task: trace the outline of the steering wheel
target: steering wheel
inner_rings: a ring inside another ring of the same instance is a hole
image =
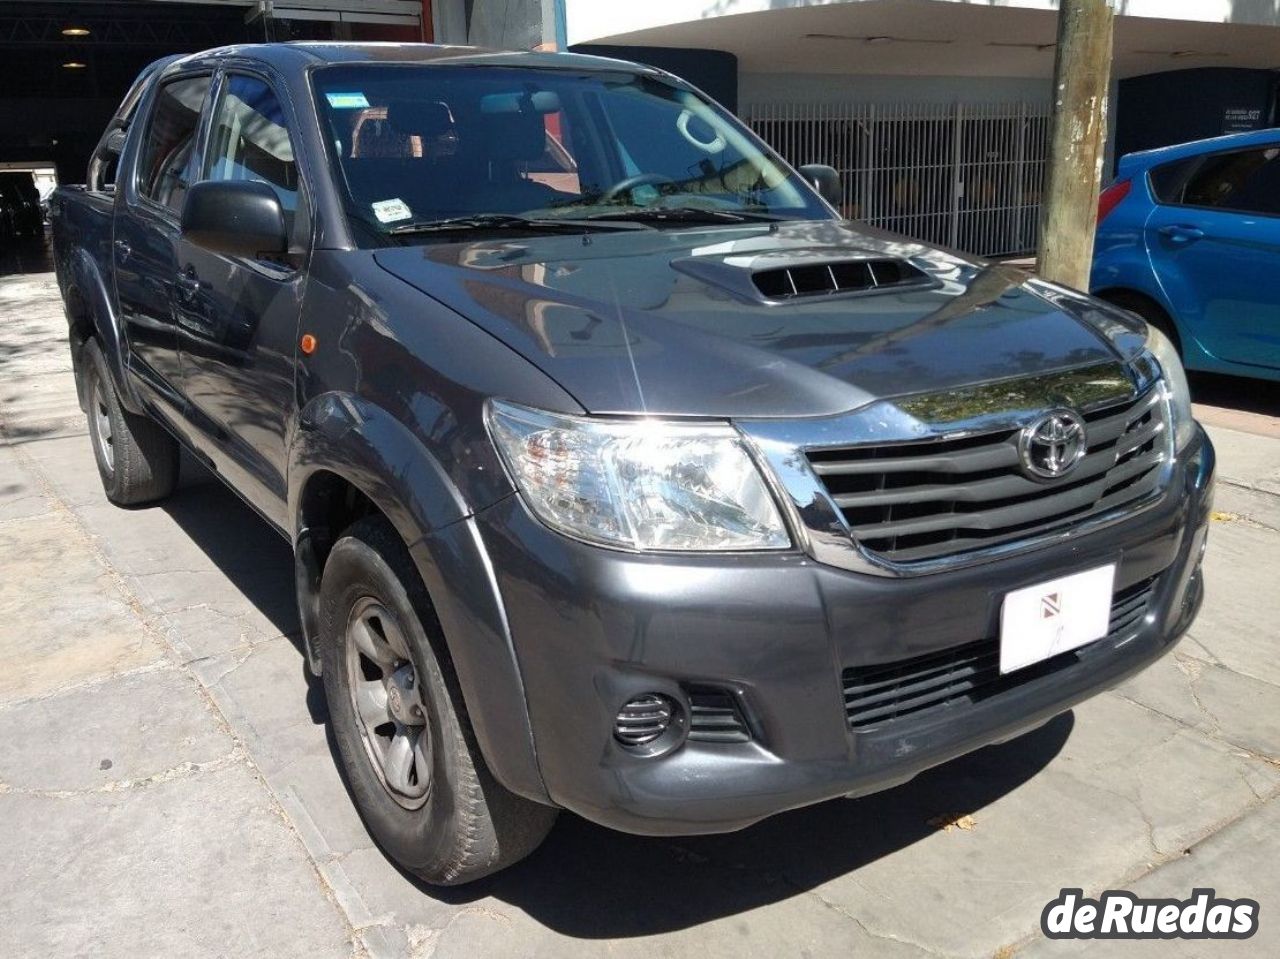
[[[608,188],[601,197],[600,202],[607,203],[612,201],[622,194],[629,193],[642,186],[651,185],[673,184],[676,182],[671,178],[661,174],[651,173],[642,173],[627,177]]]

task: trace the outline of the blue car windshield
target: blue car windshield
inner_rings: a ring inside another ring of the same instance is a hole
[[[480,66],[361,64],[326,67],[313,72],[312,84],[340,190],[358,242],[367,245],[385,244],[392,235],[426,241],[441,221],[518,222],[640,220],[657,226],[699,219],[825,219],[833,216],[811,188],[729,114],[690,90],[647,74]]]

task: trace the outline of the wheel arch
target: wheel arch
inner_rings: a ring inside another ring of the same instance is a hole
[[[1134,287],[1117,285],[1098,289],[1094,291],[1093,295],[1108,302],[1136,313],[1159,328],[1173,339],[1175,345],[1181,351],[1186,340],[1182,330],[1172,312],[1165,304],[1161,298],[1151,292]],[[1134,304],[1144,307],[1151,312],[1144,312],[1140,309],[1134,309]]]
[[[107,281],[94,258],[84,248],[76,248],[70,257],[66,280],[63,286],[64,311],[68,321],[73,368],[76,372],[78,399],[83,410],[86,402],[81,390],[80,366],[83,346],[91,336],[98,340],[122,405],[131,413],[142,414],[142,406],[126,375],[127,365],[126,348]]]
[[[374,513],[384,516],[405,542],[440,622],[444,641],[481,751],[493,775],[510,791],[544,803],[550,801],[538,770],[523,683],[497,581],[469,505],[437,461],[404,424],[387,411],[352,394],[328,393],[314,399],[302,412],[290,455],[289,481],[298,603],[308,667],[319,674],[319,590],[325,559],[344,529],[360,517]]]

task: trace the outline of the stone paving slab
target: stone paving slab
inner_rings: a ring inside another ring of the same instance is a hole
[[[1209,426],[1209,432],[1214,441],[1218,456],[1220,477],[1229,482],[1272,494],[1280,493],[1280,470],[1274,438],[1268,438],[1228,428]],[[1275,389],[1274,383],[1262,388]]]
[[[0,701],[36,696],[107,673],[127,671],[155,662],[163,653],[153,637],[142,626],[142,621],[113,573],[90,551],[69,546],[77,537],[76,523],[65,512],[53,511],[0,524],[0,658]]]
[[[227,754],[236,744],[190,676],[161,660],[152,667],[61,690],[41,698],[0,707],[0,781],[10,790],[63,792],[113,788],[153,777],[185,763],[207,764]]]
[[[1207,600],[1189,634],[1196,642],[1190,647],[1191,655],[1199,654],[1238,673],[1280,686],[1280,570],[1280,533],[1251,524],[1231,521],[1213,523],[1205,560]]]
[[[198,768],[183,767],[132,787],[91,789],[53,794],[6,789],[0,793],[0,860],[5,863],[4,895],[0,897],[0,954],[7,956],[70,956],[295,957],[350,955],[349,930],[323,889],[293,834],[243,758],[233,753]]]
[[[1258,932],[1250,939],[1241,941],[1192,940],[1103,942],[1039,940],[1019,954],[1027,959],[1047,957],[1113,955],[1136,959],[1162,959],[1169,956],[1184,959],[1217,959],[1221,957],[1274,957],[1280,954],[1280,923],[1276,917],[1276,903],[1280,903],[1280,858],[1277,854],[1277,838],[1280,834],[1280,803],[1273,802],[1234,822],[1186,851],[1185,855],[1127,887],[1140,898],[1187,900],[1194,888],[1216,886],[1217,897],[1229,899],[1252,898],[1260,903]]]

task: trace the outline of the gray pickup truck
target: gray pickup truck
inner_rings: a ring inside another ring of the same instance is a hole
[[[322,680],[348,788],[373,837],[401,865],[432,883],[465,883],[529,854],[563,808],[615,829],[654,836],[729,831],[803,804],[884,789],[965,752],[1018,735],[1151,663],[1185,632],[1198,608],[1215,454],[1191,413],[1186,379],[1170,342],[1132,315],[1071,290],[840,219],[829,201],[841,187],[829,167],[791,168],[733,117],[690,86],[656,69],[592,57],[398,45],[287,44],[227,48],[157,63],[139,79],[100,142],[85,187],[59,189],[52,202],[55,254],[82,403],[107,497],[124,506],[154,502],[174,490],[182,447],[230,486],[293,546],[305,658]]]

